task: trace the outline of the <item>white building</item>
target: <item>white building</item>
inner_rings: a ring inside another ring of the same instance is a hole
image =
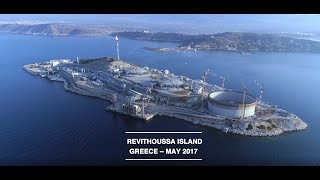
[[[61,63],[57,60],[51,60],[50,62],[52,66],[56,66],[60,64]]]

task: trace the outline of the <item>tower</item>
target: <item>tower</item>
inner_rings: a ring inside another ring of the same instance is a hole
[[[79,66],[79,58],[77,56],[77,63]]]
[[[117,49],[117,60],[120,60],[119,49],[119,41],[118,43],[119,40],[117,36],[115,37]]]

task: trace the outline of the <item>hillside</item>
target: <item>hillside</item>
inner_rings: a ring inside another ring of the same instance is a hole
[[[176,42],[180,44],[176,48],[186,48],[200,50],[222,50],[242,52],[253,52],[257,51],[272,52],[305,52],[320,53],[320,42],[312,41],[313,40],[298,39],[272,34],[243,33],[241,32],[229,32],[216,34],[206,35],[188,35],[177,33],[166,33],[160,32],[156,33],[136,32],[119,32],[110,34],[114,36],[116,35],[127,38],[141,40],[159,41]]]

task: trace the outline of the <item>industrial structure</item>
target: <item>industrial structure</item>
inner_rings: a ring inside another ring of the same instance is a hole
[[[119,47],[119,40],[117,35],[115,38],[116,42],[117,52],[117,60],[120,60]]]
[[[238,91],[234,91],[226,90],[224,91],[217,91],[210,93],[209,97],[208,105],[208,109],[210,113],[219,115],[231,118],[237,118],[253,116],[255,113],[256,99],[254,96],[247,94],[245,96],[245,100],[243,103],[243,93]]]
[[[184,76],[177,76],[169,72],[169,70],[161,70],[143,67],[125,62],[120,60],[119,47],[119,39],[115,35],[117,58],[107,58],[93,59],[89,61],[82,61],[77,57],[76,61],[70,60],[52,60],[48,62],[35,65],[41,73],[53,77],[48,74],[50,72],[56,73],[58,77],[67,79],[72,84],[76,87],[86,91],[95,93],[110,100],[114,104],[108,109],[145,119],[150,118],[158,112],[153,112],[155,106],[172,106],[184,108],[184,111],[188,114],[197,114],[197,112],[207,113],[212,115],[229,117],[234,118],[243,118],[254,115],[255,103],[254,99],[251,95],[247,95],[245,89],[243,97],[240,92],[228,91],[224,88],[225,78],[212,73],[209,69],[203,73],[200,80],[193,80]],[[209,74],[219,77],[222,81],[222,87],[206,83]],[[244,98],[241,105],[241,97]]]
[[[236,133],[244,133],[253,134],[259,132],[257,129],[250,131],[250,127],[254,121],[256,127],[270,123],[263,120],[270,117],[275,118],[272,109],[261,102],[257,102],[255,97],[248,93],[248,89],[242,81],[243,88],[243,92],[230,90],[224,87],[226,78],[218,76],[222,81],[221,86],[207,83],[208,74],[214,74],[208,70],[203,73],[200,80],[196,80],[183,76],[178,76],[166,70],[161,70],[145,67],[143,67],[120,60],[118,37],[116,35],[117,58],[105,58],[79,60],[78,56],[76,60],[53,60],[46,62],[25,65],[24,69],[32,74],[58,81],[63,81],[67,90],[80,94],[97,97],[110,101],[113,104],[106,109],[146,120],[150,120],[154,115],[163,115],[175,117],[221,129],[230,128],[230,124],[234,125],[230,130]],[[261,84],[260,97],[261,101],[263,89]],[[272,133],[279,133],[276,129]],[[242,130],[237,130],[237,127]]]

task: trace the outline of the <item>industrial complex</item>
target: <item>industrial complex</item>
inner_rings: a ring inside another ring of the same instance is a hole
[[[228,132],[245,135],[254,136],[268,136],[277,135],[287,131],[299,130],[307,128],[307,124],[295,115],[284,110],[269,105],[261,100],[263,89],[261,86],[261,91],[260,98],[257,98],[246,91],[248,90],[244,84],[243,92],[224,88],[224,82],[225,78],[221,77],[222,83],[220,86],[212,84],[206,82],[207,75],[212,72],[208,70],[197,80],[191,79],[187,77],[175,75],[167,70],[160,70],[147,67],[143,67],[120,60],[119,45],[119,39],[115,36],[117,51],[117,58],[79,59],[74,59],[52,60],[45,62],[25,65],[23,68],[28,72],[51,80],[64,82],[65,89],[79,94],[101,98],[113,103],[105,109],[148,121],[157,115],[162,115],[182,119],[193,123],[212,127]]]

